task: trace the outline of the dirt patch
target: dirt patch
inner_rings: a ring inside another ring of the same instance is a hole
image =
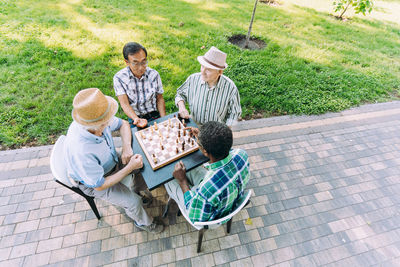
[[[273,6],[278,6],[283,4],[279,1],[275,0],[260,0],[261,3]]]
[[[230,37],[228,39],[229,42],[243,49],[255,50],[259,50],[264,48],[266,45],[266,43],[262,40],[258,38],[254,37],[250,37],[250,39],[247,47],[245,47],[246,41],[246,36],[242,34],[238,34]]]

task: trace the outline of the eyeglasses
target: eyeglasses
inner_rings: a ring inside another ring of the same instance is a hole
[[[135,67],[143,66],[147,66],[148,62],[148,60],[145,60],[141,62],[130,62],[131,65]]]

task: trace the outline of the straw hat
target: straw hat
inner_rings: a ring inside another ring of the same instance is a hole
[[[197,59],[201,65],[207,68],[215,69],[220,70],[227,68],[228,64],[227,66],[226,60],[227,54],[221,51],[217,48],[213,46],[204,54],[206,55],[202,56],[198,56]]]
[[[79,91],[74,98],[73,102],[73,106],[72,115],[73,119],[80,124],[86,126],[95,126],[100,125],[109,121],[116,113],[118,109],[118,104],[116,100],[109,96],[105,96],[99,89],[95,88],[90,88]]]

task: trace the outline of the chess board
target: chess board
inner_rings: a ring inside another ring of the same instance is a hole
[[[141,147],[153,170],[158,169],[187,155],[199,149],[199,147],[195,139],[189,136],[189,132],[184,133],[184,126],[180,120],[174,117],[157,124],[155,124],[145,129],[135,132],[136,139]],[[181,145],[184,141],[184,146]]]

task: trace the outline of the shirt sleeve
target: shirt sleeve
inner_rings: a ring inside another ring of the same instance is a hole
[[[119,130],[122,125],[122,119],[119,118],[114,116],[111,120],[110,125],[110,127],[109,125],[111,131],[115,131]]]
[[[161,78],[159,74],[160,73],[157,73],[157,77],[156,78],[157,82],[157,86],[156,93],[159,94],[163,94],[164,92],[162,83]]]
[[[113,79],[113,82],[115,94],[117,96],[126,94],[127,85],[116,75],[115,75]]]
[[[234,92],[233,92],[231,97],[229,101],[229,107],[228,107],[226,123],[229,126],[231,126],[237,123],[237,121],[240,116],[242,112],[242,110],[240,104],[240,98],[238,89],[237,89],[235,85],[234,90]]]
[[[76,175],[71,175],[72,179],[79,181],[88,187],[93,188],[99,187],[103,185],[105,181],[104,176],[104,171],[102,167],[99,163],[95,156],[91,154],[85,155],[85,159],[79,161],[75,161],[75,174],[79,175],[79,177],[73,177]]]
[[[208,202],[206,200],[202,195],[197,192],[187,191],[184,195],[184,199],[189,218],[193,223],[197,221],[200,222],[204,221],[208,221],[212,214],[213,208],[213,206]]]
[[[187,98],[189,85],[189,80],[191,76],[189,76],[186,80],[177,90],[177,92],[175,98],[175,104],[178,108],[178,103],[183,100],[185,102],[187,102]]]

